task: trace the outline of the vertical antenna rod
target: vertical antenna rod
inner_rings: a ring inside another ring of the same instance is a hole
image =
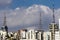
[[[42,29],[42,25],[41,14],[41,10],[40,12],[40,29]]]
[[[6,13],[4,13],[4,21],[3,26],[7,26],[6,21]]]
[[[52,15],[53,19],[52,22],[55,23],[55,18],[54,11],[55,13],[54,8],[54,0],[51,1],[52,0],[48,0],[52,2],[49,3],[51,4],[52,3],[51,7],[52,5],[52,13],[53,11]]]
[[[52,5],[53,7],[52,9],[53,13],[53,23],[55,23],[55,17],[54,13],[55,11],[54,10],[54,0],[53,1]]]

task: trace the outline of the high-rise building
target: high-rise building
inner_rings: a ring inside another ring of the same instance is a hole
[[[51,33],[51,37],[52,39],[50,40],[55,40],[55,31],[58,31],[59,29],[58,25],[55,23],[51,23],[49,26],[49,30]]]
[[[51,40],[55,40],[55,31],[58,31],[59,29],[58,25],[55,23],[55,17],[54,12],[55,14],[54,8],[55,4],[54,6],[54,0],[53,1],[49,0],[52,2],[52,15],[53,21],[52,22],[49,26],[49,30],[51,33]]]

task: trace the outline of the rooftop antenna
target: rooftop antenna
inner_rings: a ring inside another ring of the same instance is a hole
[[[55,23],[55,18],[54,11],[55,13],[54,8],[54,0],[53,1],[53,5],[52,3],[53,7],[52,9],[53,11],[53,23]]]
[[[4,21],[3,26],[7,26],[6,21],[6,13],[4,13]]]
[[[4,29],[2,30],[6,31],[7,34],[6,35],[7,39],[9,37],[8,34],[8,29],[6,21],[6,11],[4,14],[4,20],[3,27]]]
[[[52,2],[52,9],[53,15],[52,13],[53,19],[52,23],[55,23],[55,16],[54,11],[55,13],[54,7],[55,9],[54,4],[54,0]],[[50,1],[51,1],[52,0],[50,0]]]
[[[8,29],[6,21],[6,12],[4,12],[4,18],[2,30],[7,32],[8,34]]]
[[[4,11],[3,15],[3,19],[4,17],[3,22],[3,26],[1,28],[4,32],[5,30],[5,26],[7,26],[6,21],[6,13]]]
[[[39,22],[40,26],[40,29],[42,29],[42,16],[41,18],[42,15],[40,10],[40,24]]]

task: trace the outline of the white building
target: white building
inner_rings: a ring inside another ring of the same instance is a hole
[[[22,30],[20,30],[20,38],[22,39],[26,39],[26,30],[24,29]]]
[[[19,34],[21,34],[20,37],[24,37],[19,40],[38,40],[36,38],[36,34],[34,29],[30,29],[28,30],[27,31],[27,32],[23,30],[23,32],[21,29],[21,33]]]
[[[55,34],[55,40],[60,40],[60,31],[56,31]]]
[[[51,32],[47,31],[49,32],[46,32],[39,30],[30,29],[26,31],[24,30],[20,30],[19,34],[20,32],[20,40],[51,40]]]
[[[43,39],[46,40],[51,40],[51,32],[44,32],[43,35]]]
[[[59,31],[56,31],[55,34],[55,40],[60,40],[60,18],[59,21]]]
[[[59,32],[60,30],[60,18],[59,20]]]
[[[34,29],[30,29],[29,31],[28,29],[28,39],[35,40],[36,38],[35,30]]]
[[[6,38],[6,32],[1,30],[0,31],[0,40],[2,39],[3,40],[7,39]]]
[[[43,31],[42,30],[39,30],[35,31],[36,35],[36,39],[39,40],[43,40]]]

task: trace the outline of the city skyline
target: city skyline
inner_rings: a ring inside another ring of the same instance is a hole
[[[7,19],[7,24],[10,32],[11,31],[17,31],[19,29],[30,28],[35,28],[36,29],[37,28],[38,30],[39,26],[38,26],[40,19],[39,20],[40,16],[41,15],[39,15],[41,11],[42,13],[42,25],[45,30],[47,30],[49,26],[49,25],[52,21],[52,6],[50,5],[52,5],[49,0],[45,1],[46,0],[35,0],[37,1],[31,0],[32,1],[28,0],[22,0],[16,1],[18,0],[4,0],[6,1],[2,0],[4,1],[0,0],[0,26],[4,25],[3,24],[3,15],[6,11]],[[59,0],[54,0],[55,2],[55,14],[54,12],[56,21],[57,25],[58,23],[58,19],[60,18],[59,14],[60,16],[60,5],[58,4],[59,2]],[[52,1],[51,0],[51,2],[52,2]],[[35,26],[36,27],[34,27],[34,26]]]

